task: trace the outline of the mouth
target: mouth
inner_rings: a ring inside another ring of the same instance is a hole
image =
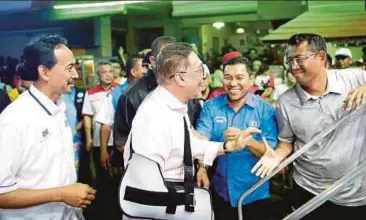
[[[67,82],[67,86],[74,86],[75,85],[75,81],[74,80],[70,80]]]

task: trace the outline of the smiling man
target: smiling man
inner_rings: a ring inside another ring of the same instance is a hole
[[[249,88],[253,85],[254,78],[250,69],[248,60],[243,57],[237,57],[230,60],[225,64],[224,71],[224,86],[227,94],[221,95],[205,103],[199,119],[197,123],[197,131],[206,137],[211,141],[221,142],[229,139],[229,132],[243,130],[249,127],[256,127],[262,131],[261,135],[255,134],[248,143],[245,149],[239,152],[219,156],[217,160],[217,166],[213,173],[212,184],[213,182],[213,203],[215,214],[215,219],[219,220],[224,219],[238,219],[237,209],[236,209],[239,197],[243,192],[247,190],[259,180],[260,178],[250,173],[250,170],[267,149],[261,141],[263,136],[267,139],[271,147],[277,146],[277,130],[273,107],[268,103],[259,97],[249,92]],[[262,212],[268,204],[269,192],[269,183],[266,183],[243,201],[243,213],[244,219],[265,219],[266,212]],[[200,168],[199,175],[202,173],[204,168]]]
[[[25,60],[23,64],[26,73],[36,80],[28,91],[22,93],[17,100],[10,105],[0,116],[0,220],[16,220],[20,219],[39,220],[53,219],[57,220],[66,219],[76,220],[82,218],[81,210],[74,207],[86,208],[94,198],[95,190],[87,185],[76,183],[76,172],[74,164],[74,155],[71,129],[66,119],[65,112],[66,107],[60,98],[60,94],[71,91],[74,77],[77,73],[74,67],[75,60],[71,50],[67,48],[65,38],[55,35],[37,37],[31,40],[24,50]]]

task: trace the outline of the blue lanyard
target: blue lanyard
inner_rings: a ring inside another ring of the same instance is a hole
[[[31,96],[32,97],[33,97],[36,102],[46,111],[48,115],[52,115],[48,109],[38,100],[30,90],[28,90],[28,91]]]

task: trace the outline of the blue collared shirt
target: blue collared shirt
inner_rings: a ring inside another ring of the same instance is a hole
[[[128,89],[129,85],[129,84],[127,79],[124,83],[112,89],[111,93],[112,95],[112,103],[115,111],[117,109],[118,101],[120,96]]]
[[[71,89],[73,90],[69,93],[63,94],[61,95],[61,99],[65,102],[66,106],[66,110],[65,114],[66,114],[67,121],[72,130],[73,138],[73,142],[76,143],[81,141],[81,134],[76,130],[78,122],[77,117],[77,110],[75,106],[75,97],[76,89],[74,88]]]
[[[277,139],[278,133],[275,118],[275,112],[273,107],[268,103],[259,97],[251,93],[248,93],[246,103],[238,112],[234,111],[229,103],[227,94],[221,95],[213,99],[206,102],[201,113],[196,127],[197,131],[212,141],[225,142],[224,131],[230,127],[235,127],[243,130],[249,127],[256,127],[263,132],[260,134],[254,134],[253,138],[260,142],[263,135],[266,138],[270,146],[274,148],[277,146]],[[237,207],[237,203],[241,195],[257,182],[260,178],[249,172],[259,160],[246,146],[242,151],[219,156],[217,159],[217,163],[212,180],[212,184],[216,191],[225,201],[229,201],[233,207]],[[243,205],[262,199],[270,197],[269,188],[269,181],[260,187],[243,201]]]

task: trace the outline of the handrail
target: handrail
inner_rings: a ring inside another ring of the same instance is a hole
[[[366,161],[364,161],[355,168],[340,179],[338,180],[328,188],[306,203],[299,208],[297,209],[284,219],[285,220],[296,220],[300,219],[321,205],[332,197],[340,190],[344,187],[348,186],[353,181],[364,174],[366,170]]]
[[[239,220],[243,220],[242,211],[242,201],[259,187],[267,181],[277,173],[291,163],[305,152],[311,147],[317,143],[323,138],[329,134],[334,130],[340,125],[349,119],[354,115],[363,109],[366,105],[363,105],[363,106],[357,109],[351,111],[347,113],[340,119],[335,123],[317,135],[300,149],[295,152],[281,163],[281,164],[269,174],[265,177],[261,179],[255,184],[245,192],[242,194],[238,201],[238,212]]]

